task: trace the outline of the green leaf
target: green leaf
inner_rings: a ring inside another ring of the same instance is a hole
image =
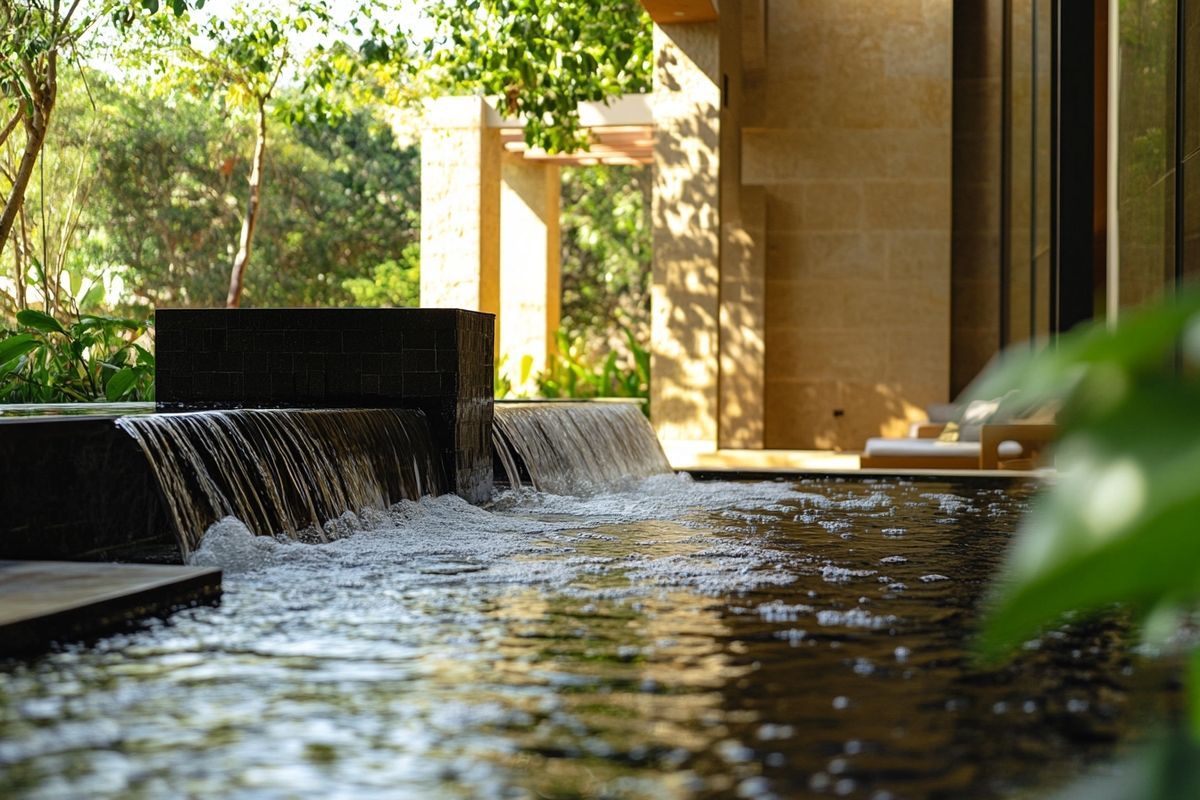
[[[138,377],[138,371],[134,368],[127,367],[119,370],[110,377],[105,387],[105,394],[108,402],[115,402],[122,399],[136,384]]]
[[[50,315],[38,310],[30,309],[23,309],[16,314],[17,323],[25,327],[48,333],[67,333],[61,324]]]
[[[31,334],[20,334],[0,340],[0,365],[6,364],[33,350],[39,346],[39,340]]]

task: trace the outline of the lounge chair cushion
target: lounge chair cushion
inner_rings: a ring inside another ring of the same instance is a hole
[[[864,453],[869,456],[914,457],[979,457],[981,446],[979,442],[945,442],[933,439],[889,438],[872,438],[867,440]],[[998,456],[1003,459],[1013,459],[1021,457],[1023,450],[1022,444],[1009,440],[1001,443],[998,447]]]

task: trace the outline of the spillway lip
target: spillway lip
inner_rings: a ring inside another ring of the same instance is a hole
[[[83,419],[111,419],[125,416],[151,414],[155,412],[155,404],[151,402],[127,402],[105,403],[58,403],[36,404],[0,404],[0,424],[44,420]]]
[[[511,398],[497,399],[493,402],[497,405],[515,405],[526,404],[530,405],[551,404],[613,404],[644,405],[648,402],[645,398],[598,397],[596,398]]]

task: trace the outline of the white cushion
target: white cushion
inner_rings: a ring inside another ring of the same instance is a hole
[[[982,446],[977,442],[944,442],[933,439],[887,438],[871,438],[866,441],[865,456],[920,457],[959,457],[978,458]]]
[[[1020,458],[1023,453],[1023,447],[1019,442],[1011,440],[1005,440],[998,444],[997,449],[998,456],[1003,459],[1011,459]]]

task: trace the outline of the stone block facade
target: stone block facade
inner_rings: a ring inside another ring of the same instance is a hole
[[[473,503],[489,499],[492,490],[491,451],[494,334],[492,314],[454,309],[161,309],[156,313],[157,405],[164,411],[216,408],[415,408],[427,413],[448,487]]]

